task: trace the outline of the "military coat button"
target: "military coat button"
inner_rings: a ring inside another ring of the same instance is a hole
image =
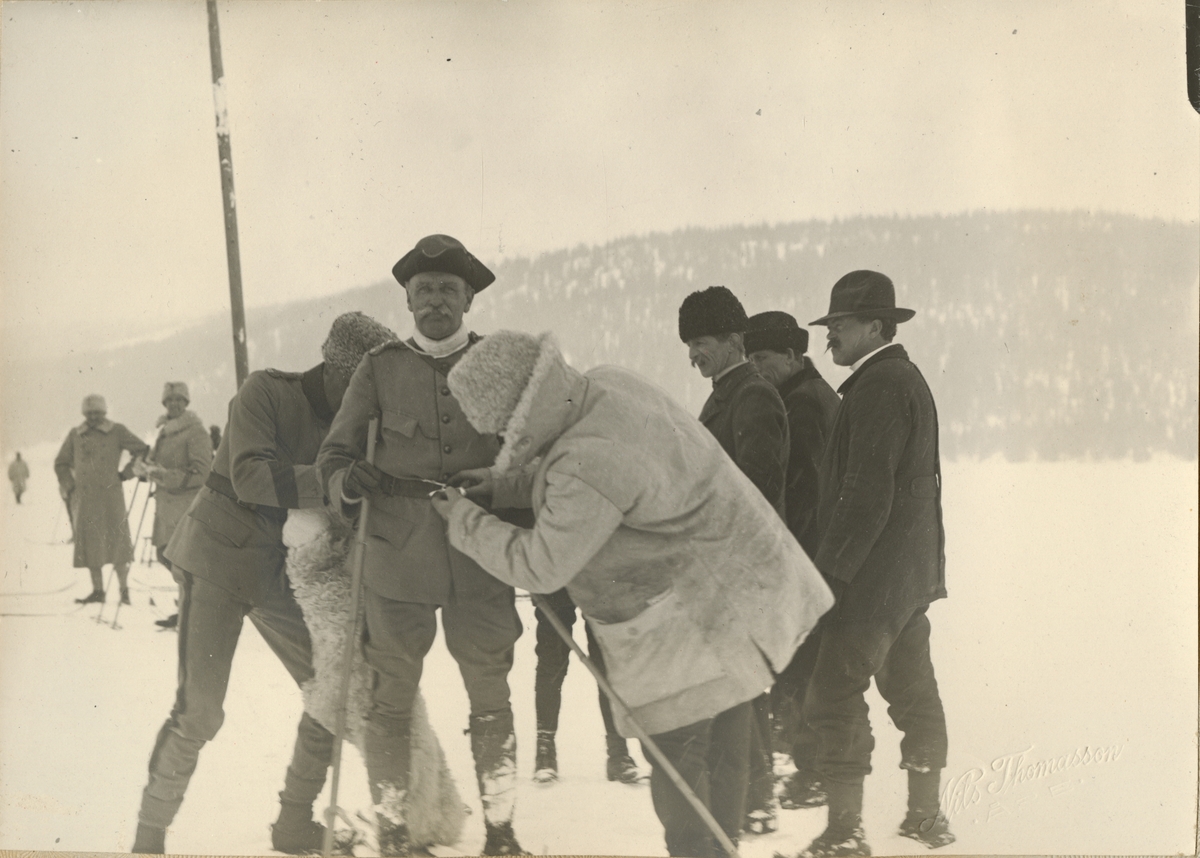
[[[447,414],[442,416],[441,421],[441,422],[445,424],[450,423],[451,419],[450,415]]]
[[[452,447],[449,445],[445,445],[443,448],[444,453],[448,454],[452,452]]]
[[[450,395],[450,390],[447,386],[443,386],[441,389],[441,394],[446,396]]]

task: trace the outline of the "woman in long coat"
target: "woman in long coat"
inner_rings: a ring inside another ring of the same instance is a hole
[[[163,553],[179,521],[185,514],[207,477],[213,460],[213,449],[209,432],[196,414],[187,409],[190,399],[186,382],[166,382],[161,400],[167,412],[158,419],[160,430],[152,452],[145,465],[135,464],[134,473],[154,482],[155,514],[151,539],[159,561],[175,575],[174,570]],[[178,615],[174,615],[156,623],[166,629],[177,625]]]
[[[133,458],[143,457],[150,448],[124,426],[107,420],[104,397],[93,394],[83,400],[84,423],[70,430],[55,460],[54,466],[62,496],[70,508],[74,531],[74,567],[90,569],[93,591],[90,595],[78,600],[82,603],[103,602],[105,598],[101,568],[112,563],[118,575],[122,602],[128,604],[128,568],[133,556],[121,481],[132,476],[131,470],[118,471],[122,452],[127,450]]]

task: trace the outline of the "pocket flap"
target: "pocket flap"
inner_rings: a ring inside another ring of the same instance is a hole
[[[253,528],[230,512],[208,500],[201,498],[191,508],[188,515],[207,526],[211,530],[225,538],[236,547],[243,547],[253,532]]]
[[[385,409],[382,413],[381,427],[385,430],[395,432],[411,439],[416,431],[418,424],[417,418],[398,411]]]

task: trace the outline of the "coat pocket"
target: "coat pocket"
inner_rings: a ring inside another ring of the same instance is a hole
[[[670,589],[632,619],[616,623],[602,623],[589,618],[593,632],[601,645],[605,658],[607,677],[627,705],[636,708],[666,699],[725,676],[725,672],[699,626],[692,619],[678,594]]]
[[[413,437],[417,429],[419,421],[416,417],[391,409],[384,409],[382,413],[381,426],[383,430],[397,433],[409,439]]]
[[[235,547],[242,548],[253,533],[253,528],[228,511],[208,500],[200,498],[190,508],[188,515],[202,523],[210,530]]]

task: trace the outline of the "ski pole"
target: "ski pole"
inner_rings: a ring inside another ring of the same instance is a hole
[[[136,502],[136,498],[140,489],[140,480],[135,486],[134,491],[131,496],[129,506],[126,510],[123,519],[123,525],[128,536],[128,519],[133,507]],[[104,590],[105,595],[111,588],[112,580],[115,574],[116,568],[116,564],[114,564],[108,578],[108,583]],[[98,624],[102,623],[102,614],[106,603],[102,600],[94,622]]]
[[[672,782],[696,812],[730,858],[739,858],[736,848],[709,810],[698,797],[669,760],[633,715],[629,708],[615,691],[604,675],[583,652],[561,620],[540,594],[531,593],[531,598],[559,635],[596,679],[598,684],[615,708],[619,709],[632,727],[635,735],[659,764]]]
[[[133,544],[136,545],[140,535],[150,500],[153,495],[153,491],[148,491],[145,500]],[[111,626],[115,631],[120,628],[117,623],[121,607],[123,603],[123,593],[122,598],[118,600]]]
[[[365,561],[367,538],[367,522],[370,510],[370,496],[364,495],[362,499],[356,537],[356,552],[351,571],[351,607],[343,653],[343,667],[340,685],[331,765],[332,769],[329,804],[325,812],[326,827],[324,834],[322,854],[326,858],[332,855],[335,822],[341,811],[337,804],[342,746],[346,727],[346,705],[348,697],[354,654],[359,634],[361,583]],[[372,465],[375,452],[378,418],[373,417],[369,422],[367,436],[366,462]]]

